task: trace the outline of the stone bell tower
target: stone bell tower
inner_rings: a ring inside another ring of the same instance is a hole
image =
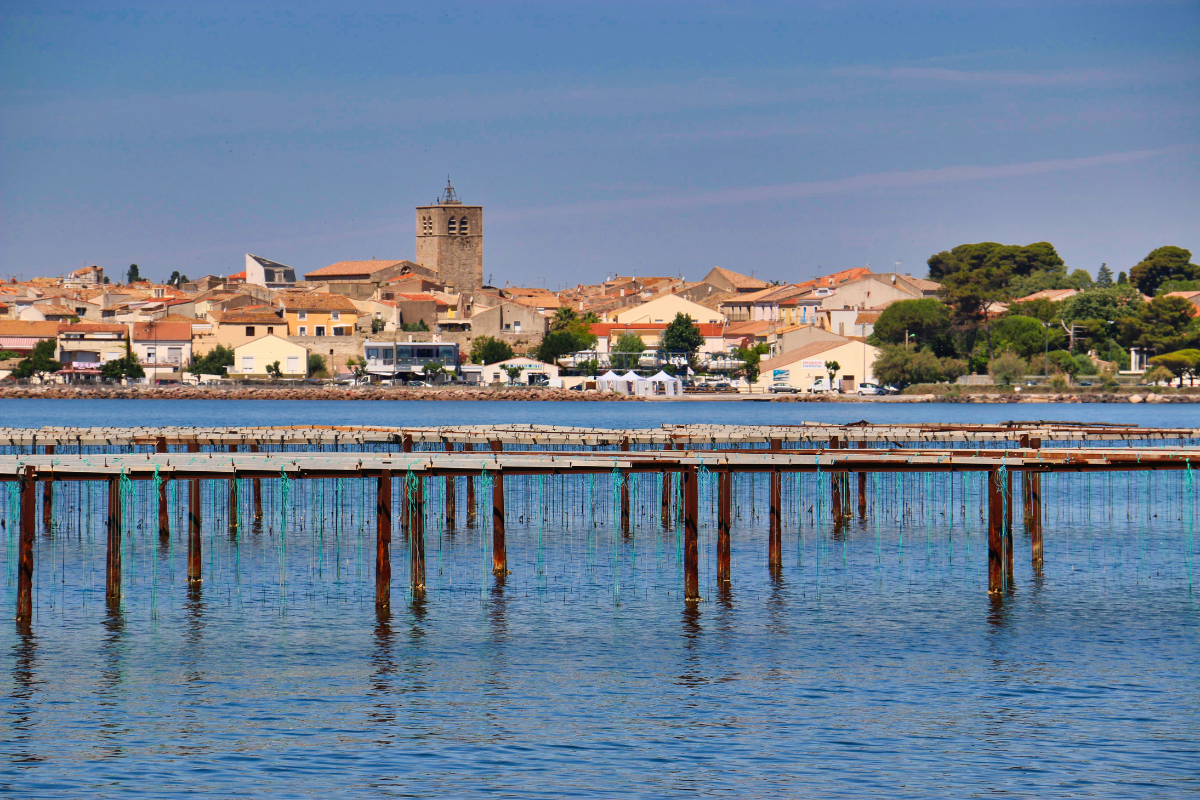
[[[449,180],[441,196],[432,205],[416,207],[416,263],[437,270],[440,280],[450,291],[469,294],[482,287],[483,238],[482,207],[463,205]]]

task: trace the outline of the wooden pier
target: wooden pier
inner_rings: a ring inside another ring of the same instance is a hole
[[[629,529],[629,477],[649,473],[662,475],[664,525],[677,485],[680,499],[684,596],[687,603],[700,600],[698,572],[699,486],[702,474],[716,477],[717,583],[730,582],[731,487],[734,474],[765,473],[769,476],[767,567],[773,574],[782,569],[782,478],[789,473],[828,473],[834,526],[843,525],[853,517],[850,475],[857,475],[857,514],[867,516],[867,475],[874,473],[986,473],[988,592],[1002,593],[1011,585],[1013,565],[1013,474],[1020,473],[1022,504],[1035,566],[1042,562],[1041,476],[1046,473],[1125,472],[1188,470],[1200,462],[1200,429],[1163,429],[1039,422],[989,426],[678,426],[649,430],[574,429],[528,426],[438,428],[0,429],[0,482],[20,483],[17,622],[28,625],[32,617],[33,548],[37,524],[36,491],[43,489],[42,523],[49,528],[56,482],[101,481],[108,486],[106,595],[111,603],[121,597],[121,481],[157,481],[157,535],[170,537],[166,486],[173,481],[187,484],[187,578],[191,583],[203,580],[201,481],[226,483],[232,509],[237,507],[239,480],[250,480],[256,522],[262,519],[261,480],[350,478],[375,481],[375,602],[381,609],[390,605],[394,479],[401,481],[400,523],[408,538],[410,589],[420,593],[425,587],[425,483],[445,480],[445,525],[452,530],[456,513],[455,479],[466,478],[467,525],[474,525],[475,479],[491,488],[492,572],[500,578],[508,573],[504,476],[614,475],[620,490],[620,525]],[[229,533],[237,536],[237,515],[230,514]]]

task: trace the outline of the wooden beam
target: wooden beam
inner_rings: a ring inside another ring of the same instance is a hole
[[[31,466],[26,466],[23,471],[20,483],[20,511],[17,573],[18,581],[16,604],[16,620],[19,627],[26,628],[31,624],[33,611],[32,594],[32,583],[34,564],[34,555],[33,551],[36,523],[36,469]]]
[[[392,537],[392,476],[390,470],[386,470],[377,479],[377,494],[376,515],[377,537],[376,560],[376,584],[375,601],[377,610],[390,607],[391,571],[390,545]]]
[[[717,549],[717,580],[719,584],[727,584],[731,582],[730,571],[731,527],[732,474],[727,470],[719,470],[718,475],[718,526]]]
[[[1003,546],[1003,516],[1004,510],[999,469],[992,469],[987,472],[988,505],[987,538],[988,544],[987,552],[988,564],[988,594],[999,594],[1006,590],[1005,569]]]
[[[493,476],[493,496],[492,500],[493,532],[493,574],[501,577],[508,574],[506,548],[505,508],[503,474],[498,469]],[[491,449],[495,452],[502,452],[502,443],[494,439],[491,443]]]
[[[43,490],[43,498],[42,519],[44,531],[48,534],[52,533],[54,484],[53,480],[47,480],[42,482]],[[46,445],[43,450],[47,456],[53,456],[55,452],[55,445]]]
[[[867,477],[868,473],[860,470],[857,474],[857,486],[858,492],[857,496],[858,502],[858,514],[860,519],[865,519],[867,514]],[[858,445],[859,450],[867,448],[867,442],[860,441]]]
[[[456,483],[457,478],[451,475],[448,475],[444,478],[445,482],[445,523],[447,530],[453,531],[456,526]],[[446,441],[445,446],[446,452],[453,453],[455,449],[453,443]]]
[[[167,485],[168,478],[162,478],[158,486],[158,531],[161,542],[169,542],[170,534],[170,520]],[[165,436],[158,436],[156,440],[156,453],[163,454],[169,452]]]
[[[228,528],[231,536],[236,537],[239,526],[239,489],[237,476],[230,478],[228,482]],[[233,453],[237,453],[239,449],[237,445],[232,444],[228,446],[228,452]]]
[[[425,504],[424,491],[425,477],[417,475],[415,481],[409,531],[410,569],[410,586],[414,592],[423,592],[426,586],[425,563]]]
[[[683,482],[684,526],[683,555],[684,579],[684,593],[686,602],[695,602],[700,600],[698,573],[698,518],[699,514],[698,491],[698,472],[694,465],[679,473]]]
[[[201,482],[197,480],[191,480],[187,483],[189,488],[188,527],[187,578],[190,583],[199,583],[202,579],[201,524]]]
[[[116,606],[120,604],[122,589],[122,508],[119,477],[110,477],[107,482],[108,496],[106,525],[107,530],[106,577],[106,601],[109,605]]]
[[[261,523],[263,518],[263,510],[261,480],[255,477],[252,482],[253,520],[255,525],[261,527]],[[259,452],[259,447],[256,443],[249,446],[250,453],[255,453]]]
[[[777,469],[770,473],[769,524],[768,569],[774,573],[782,569],[782,543],[781,539],[782,529],[782,473]]]
[[[469,473],[465,476],[466,486],[466,501],[467,505],[466,524],[467,528],[474,528],[476,523],[476,518],[477,514],[476,507],[475,480],[474,476]],[[468,442],[463,445],[463,452],[474,452],[474,446],[472,443]]]

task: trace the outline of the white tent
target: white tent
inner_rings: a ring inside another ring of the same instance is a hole
[[[626,374],[620,377],[620,379],[625,389],[624,393],[634,395],[643,395],[649,393],[649,385],[645,378],[630,369]]]
[[[608,370],[607,372],[597,378],[597,389],[600,391],[612,391],[624,394],[628,393],[623,378],[612,370]]]
[[[654,394],[663,394],[667,396],[677,396],[682,395],[682,381],[660,370],[660,372],[646,380],[650,387],[650,392]]]

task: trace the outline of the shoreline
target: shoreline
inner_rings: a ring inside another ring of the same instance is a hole
[[[131,387],[113,386],[83,387],[52,386],[48,387],[0,387],[0,399],[261,400],[412,401],[640,402],[734,402],[779,403],[966,403],[989,404],[1086,403],[1132,404],[1144,403],[1200,403],[1200,394],[1100,393],[1019,394],[1003,392],[951,395],[922,394],[877,396],[694,394],[671,397],[639,397],[591,391],[580,392],[563,389],[531,388],[466,388],[420,389],[368,387],[220,387]]]

